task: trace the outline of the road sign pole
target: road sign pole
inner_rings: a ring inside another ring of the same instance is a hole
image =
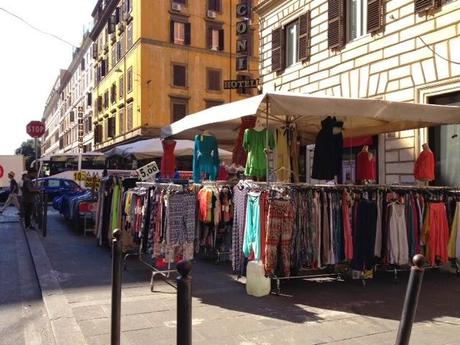
[[[36,138],[34,138],[35,148],[35,160],[39,159],[38,158],[38,148],[37,150],[38,146],[38,139]]]

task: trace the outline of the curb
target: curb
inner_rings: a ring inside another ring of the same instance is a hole
[[[28,245],[33,262],[35,271],[39,284],[43,301],[50,321],[52,332],[54,336],[56,345],[65,345],[69,344],[78,345],[86,345],[87,343],[78,323],[57,279],[52,273],[52,267],[40,238],[36,231],[26,231],[22,223],[21,223]]]

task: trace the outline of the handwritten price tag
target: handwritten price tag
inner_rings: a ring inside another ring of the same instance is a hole
[[[159,173],[159,170],[157,165],[155,161],[152,162],[136,170],[141,180],[144,181],[150,180],[155,178],[155,175]]]

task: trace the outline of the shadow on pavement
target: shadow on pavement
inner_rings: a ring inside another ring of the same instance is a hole
[[[294,323],[303,323],[307,321],[319,321],[334,314],[337,318],[351,317],[348,313],[393,320],[400,319],[408,275],[401,272],[399,283],[394,284],[392,274],[381,274],[368,282],[367,286],[362,286],[360,281],[348,281],[344,282],[330,281],[317,282],[296,280],[287,281],[281,286],[283,296],[272,295],[260,298],[253,297],[246,295],[244,285],[234,280],[230,273],[230,266],[225,264],[217,265],[198,259],[194,264],[192,273],[193,279],[193,296],[203,304],[210,305],[233,311],[282,320]],[[58,279],[63,290],[76,290],[80,288],[88,288],[87,295],[100,286],[103,295],[110,299],[111,265],[110,250],[96,246],[96,242],[93,236],[84,237],[80,234],[70,229],[68,224],[58,214],[49,217],[49,235],[43,242]],[[426,271],[420,298],[416,321],[432,320],[441,317],[460,318],[460,310],[457,303],[460,292],[460,279],[452,274],[436,271]],[[131,287],[145,288],[145,294],[150,294],[150,272],[134,258],[128,260],[128,270],[124,272],[124,289]],[[157,286],[163,283],[158,279]]]

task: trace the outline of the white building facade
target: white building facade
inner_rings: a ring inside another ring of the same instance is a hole
[[[43,120],[45,124],[46,130],[42,146],[42,152],[46,155],[58,153],[75,153],[92,151],[94,147],[92,119],[93,114],[92,105],[92,91],[94,86],[93,65],[93,60],[90,55],[91,39],[86,35],[83,40],[81,47],[74,52],[72,61],[67,70],[61,70],[60,74],[48,98],[43,115]]]
[[[256,8],[260,21],[260,76],[264,91],[277,90],[355,98],[369,98],[407,102],[460,105],[460,1],[436,0],[261,0]],[[387,134],[372,138],[359,138],[363,142],[370,141],[371,148],[378,157],[378,183],[414,183],[413,173],[414,163],[423,143],[428,142],[437,159],[437,184],[460,185],[460,178],[455,173],[460,167],[457,157],[460,150],[460,126],[455,125],[435,128],[405,131]],[[354,165],[353,160],[359,148],[351,144],[344,152],[344,164]],[[310,148],[307,152],[306,171],[308,167]],[[310,182],[309,173],[305,172],[306,181]]]

